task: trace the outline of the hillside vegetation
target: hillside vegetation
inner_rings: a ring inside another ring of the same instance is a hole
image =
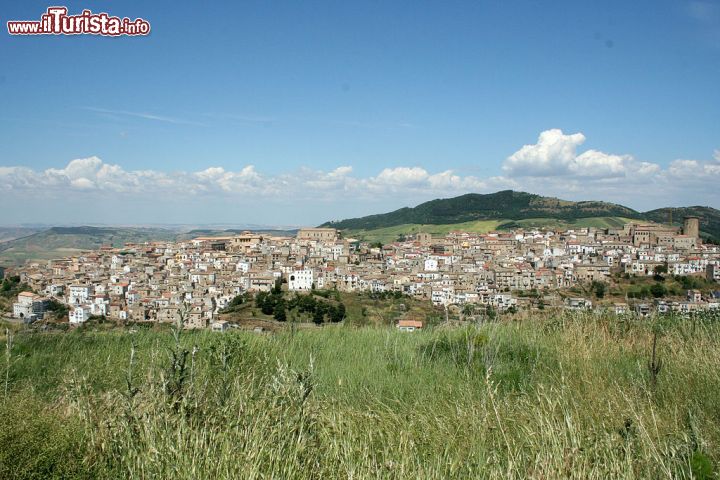
[[[702,233],[706,237],[720,242],[720,210],[708,207],[665,208],[642,213],[623,206],[607,202],[593,201],[574,202],[522,192],[508,190],[490,194],[469,194],[447,199],[438,199],[423,203],[413,208],[404,208],[388,213],[325,223],[321,226],[343,229],[347,236],[374,241],[393,241],[401,234],[408,234],[422,231],[439,235],[455,230],[462,230],[482,233],[493,229],[504,230],[539,227],[556,228],[582,227],[617,228],[632,220],[666,223],[668,219],[668,211],[672,210],[675,224],[681,225],[684,216],[693,215],[700,217]]]
[[[715,478],[720,457],[720,323],[717,318],[651,320],[561,314],[555,317],[403,334],[391,328],[353,328],[337,325],[265,335],[242,332],[215,333],[204,331],[176,334],[160,329],[93,331],[84,327],[68,334],[16,333],[4,360],[0,409],[0,478],[164,478],[187,479],[279,478],[341,479],[554,478]]]
[[[388,213],[326,223],[322,226],[330,226],[341,229],[373,229],[405,224],[451,224],[481,220],[489,220],[508,219],[517,220],[548,217],[561,220],[570,220],[591,217],[639,217],[639,212],[617,204],[595,201],[574,202],[522,192],[507,190],[491,194],[469,194],[447,199],[438,199],[423,203],[413,208],[404,208]]]
[[[487,233],[493,231],[508,231],[521,228],[551,228],[564,229],[590,227],[603,228],[619,228],[634,219],[622,217],[592,217],[565,220],[550,218],[532,218],[521,220],[482,220],[452,224],[406,224],[367,230],[357,230],[351,229],[343,231],[345,237],[370,242],[390,243],[396,241],[403,236],[420,232],[429,233],[436,236],[443,236],[454,231],[477,233]]]

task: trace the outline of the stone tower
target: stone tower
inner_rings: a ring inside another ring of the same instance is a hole
[[[699,238],[699,218],[695,216],[688,216],[684,218],[683,234],[695,238]]]

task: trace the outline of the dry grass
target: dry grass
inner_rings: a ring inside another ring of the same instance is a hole
[[[9,393],[0,410],[0,431],[34,447],[46,461],[38,471],[25,455],[14,459],[0,441],[0,476],[23,478],[41,470],[42,477],[167,478],[604,478],[717,478],[713,467],[719,458],[720,420],[720,325],[715,318],[666,321],[561,315],[556,318],[403,334],[390,329],[333,327],[267,336],[240,332],[214,335],[203,331],[193,334],[90,332],[56,335],[16,335]],[[658,332],[658,356],[664,362],[653,387],[647,365],[654,332]],[[28,405],[28,413],[42,428],[19,425],[19,405]]]

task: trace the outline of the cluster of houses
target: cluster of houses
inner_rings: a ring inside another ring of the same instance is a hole
[[[295,237],[263,235],[250,232],[224,237],[201,237],[186,241],[127,244],[121,248],[106,247],[68,258],[32,263],[13,273],[44,297],[23,292],[14,307],[15,316],[29,319],[40,318],[49,297],[69,306],[69,323],[80,324],[95,316],[138,322],[184,322],[189,328],[204,328],[217,322],[219,313],[239,293],[269,291],[280,279],[288,290],[300,292],[316,289],[335,289],[345,292],[399,292],[446,307],[476,304],[502,311],[523,306],[523,293],[531,290],[547,293],[594,281],[606,281],[611,274],[619,272],[637,276],[654,275],[658,266],[666,268],[669,274],[704,276],[711,280],[720,281],[720,247],[700,242],[697,218],[686,218],[684,228],[630,223],[619,229],[582,228],[571,230],[523,230],[486,233],[453,232],[439,238],[423,232],[380,247],[344,238],[334,228],[302,228]],[[665,302],[652,308],[684,309],[713,308],[715,299],[693,297],[692,302]],[[564,301],[566,309],[594,308],[588,299],[569,298]]]

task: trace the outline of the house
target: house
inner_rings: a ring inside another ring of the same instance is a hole
[[[89,318],[91,314],[90,308],[85,306],[78,306],[70,310],[69,315],[69,323],[75,325],[80,324],[86,322]]]
[[[212,331],[217,332],[224,332],[230,328],[229,326],[229,322],[225,320],[219,320],[221,321],[216,321],[211,324],[211,327]]]
[[[46,310],[49,305],[49,300],[34,293],[25,291],[18,294],[17,301],[13,305],[13,315],[15,318],[19,318],[28,323],[30,323],[38,319],[42,319]]]
[[[656,310],[658,314],[666,314],[670,312],[671,311],[671,307],[666,301],[660,300],[656,300]]]
[[[313,285],[313,269],[303,269],[301,270],[294,270],[288,274],[288,290],[293,291],[308,291],[312,289]]]
[[[569,298],[565,299],[565,308],[571,310],[590,310],[592,307],[592,302],[586,299],[577,297],[579,298]]]
[[[69,290],[68,304],[73,305],[79,305],[88,302],[89,298],[91,294],[91,287],[87,285],[70,285]]]
[[[687,293],[687,297],[688,301],[695,303],[701,302],[702,300],[702,295],[700,291],[698,290],[688,290]]]
[[[615,303],[614,306],[614,310],[616,315],[623,315],[628,313],[628,305],[625,303]]]
[[[397,324],[398,330],[402,332],[413,332],[418,329],[423,329],[423,323],[422,321],[406,319],[407,320],[399,320]]]
[[[299,240],[311,241],[312,240],[317,241],[334,242],[337,238],[338,234],[336,229],[332,228],[303,228],[298,231],[297,238]]]

